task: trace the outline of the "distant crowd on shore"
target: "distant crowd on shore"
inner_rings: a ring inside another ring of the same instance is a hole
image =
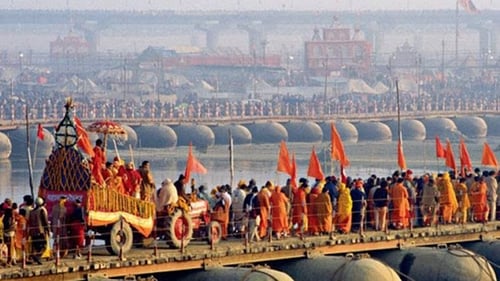
[[[204,100],[198,99],[194,93],[189,99],[180,97],[174,102],[162,102],[158,100],[122,99],[102,99],[94,100],[84,95],[74,95],[76,115],[81,119],[188,119],[235,118],[247,117],[304,116],[313,118],[331,115],[336,116],[358,116],[362,114],[385,114],[397,111],[397,96],[393,93],[374,95],[352,94],[342,96],[329,94],[325,103],[325,96],[320,93],[308,98],[296,94],[292,95],[284,93],[265,100],[255,99],[218,99],[214,98]],[[400,98],[401,112],[419,114],[431,112],[444,112],[498,111],[500,103],[499,97],[496,91],[496,83],[487,87],[482,84],[470,83],[461,88],[451,88],[438,91],[435,86],[428,85],[418,93],[412,92],[402,92]],[[0,120],[12,121],[25,119],[27,109],[29,119],[43,120],[60,118],[64,113],[65,95],[43,95],[39,93],[31,92],[15,96],[3,94],[0,98]]]

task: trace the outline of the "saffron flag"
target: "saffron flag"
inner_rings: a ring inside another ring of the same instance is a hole
[[[483,148],[483,150],[481,164],[487,166],[491,166],[495,168],[498,168],[498,163],[495,155],[493,151],[488,144],[488,143],[485,142]]]
[[[467,168],[468,171],[472,171],[472,165],[470,157],[464,140],[461,137],[459,145],[460,157],[461,170],[464,175],[465,175],[465,169]]]
[[[192,151],[192,145],[190,144],[189,146],[187,160],[185,171],[184,173],[185,179],[184,181],[187,182],[190,180],[191,174],[192,173],[206,174],[207,173],[207,169],[197,160]]]
[[[40,123],[38,124],[37,135],[38,139],[43,140],[44,140],[44,133],[42,125]]]
[[[456,170],[456,165],[454,156],[450,141],[447,138],[446,147],[446,152],[445,165],[451,169],[453,169],[455,172]]]
[[[291,183],[293,187],[297,187],[297,170],[295,154],[294,152],[292,156],[291,169]]]
[[[282,140],[280,146],[279,155],[278,153],[277,171],[286,173],[287,174],[291,176],[292,174],[292,168],[291,166],[289,154],[285,141]]]
[[[344,148],[343,143],[340,136],[333,123],[331,123],[331,156],[332,160],[337,160],[341,163],[340,164],[346,167],[350,164],[345,152]]]
[[[312,177],[316,179],[323,179],[324,177],[324,175],[322,171],[320,162],[315,151],[314,147],[313,147],[310,158],[309,162],[308,173],[307,171],[307,176]]]
[[[445,159],[446,157],[446,152],[441,143],[439,136],[437,136],[435,137],[436,149],[436,157],[439,158]]]
[[[458,2],[464,9],[467,13],[478,13],[479,11],[476,7],[472,1],[473,0],[457,0]]]
[[[83,126],[79,118],[75,117],[74,118],[74,119],[76,127],[76,132],[78,136],[77,145],[82,151],[91,157],[94,157],[94,153],[92,145],[90,141],[90,139],[87,132]]]
[[[402,137],[400,136],[398,141],[397,154],[398,152],[397,158],[398,156],[398,166],[399,166],[401,170],[403,170],[407,169],[406,162],[404,154],[403,147]]]

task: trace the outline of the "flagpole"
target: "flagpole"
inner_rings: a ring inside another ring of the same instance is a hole
[[[28,104],[26,104],[26,111],[25,115],[26,123],[26,131],[27,151],[28,164],[29,176],[29,182],[30,190],[32,198],[36,198],[34,196],[33,177],[33,171],[31,154],[30,149],[30,144],[29,125],[29,118],[28,113],[29,111]]]
[[[230,186],[233,187],[234,179],[234,160],[233,145],[233,141],[232,134],[230,129],[228,129],[229,153],[229,164],[230,182]]]
[[[398,137],[398,146],[402,146],[402,134],[401,130],[400,111],[400,97],[398,84],[398,80],[396,78],[395,83],[396,88],[397,104],[397,119]],[[402,170],[402,167],[399,168]]]

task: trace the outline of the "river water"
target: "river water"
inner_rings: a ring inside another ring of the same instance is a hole
[[[256,179],[258,185],[263,185],[268,179],[277,184],[284,184],[287,178],[286,174],[276,172],[276,168],[279,144],[253,144],[251,145],[234,145],[234,185],[242,178],[247,181],[252,178]],[[351,162],[351,166],[346,169],[348,176],[366,178],[373,174],[380,176],[387,176],[397,169],[396,142],[362,142],[345,144],[346,152]],[[153,149],[123,150],[117,151],[126,162],[133,160],[137,168],[144,159],[150,161],[155,181],[158,185],[166,178],[177,179],[180,173],[184,172],[187,154],[187,147],[178,147],[172,150]],[[30,194],[28,165],[24,157],[12,158],[8,160],[0,161],[0,201],[8,197],[20,203],[24,194]],[[206,152],[194,151],[195,156],[207,168],[208,173],[203,175],[193,174],[198,185],[203,184],[210,189],[220,184],[230,184],[229,153],[228,146],[220,145],[211,147]],[[441,172],[445,170],[444,161],[435,159],[435,143],[433,139],[424,141],[404,141],[404,150],[408,168],[412,169],[418,175],[424,172]],[[338,164],[332,166],[328,152],[326,152],[329,142],[321,143],[287,143],[290,153],[295,152],[297,160],[298,177],[305,177],[312,148],[314,147],[323,166],[324,173],[338,175]],[[500,138],[475,139],[466,144],[474,167],[486,168],[480,165],[483,144],[486,140],[494,150],[500,143]],[[36,194],[44,165],[45,160],[35,156],[33,160],[34,164],[33,175],[34,189]],[[459,166],[458,143],[452,143],[458,167]],[[108,158],[112,159],[116,153],[112,150],[108,150]]]

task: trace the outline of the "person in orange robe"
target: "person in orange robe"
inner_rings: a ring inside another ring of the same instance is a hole
[[[317,204],[316,199],[317,201],[318,196],[321,192],[324,185],[319,180],[316,184],[307,195],[306,198],[308,209],[308,232],[312,235],[318,235],[319,233],[319,226],[318,217]]]
[[[23,252],[23,247],[24,245],[25,254],[27,251],[26,246],[27,245],[22,243],[26,243],[27,234],[26,232],[27,226],[26,209],[20,209],[18,213],[16,212],[14,216],[16,221],[15,240],[14,244],[16,255],[16,260],[22,260]]]
[[[318,196],[316,200],[316,207],[318,223],[319,232],[322,234],[330,234],[332,230],[332,223],[333,219],[332,218],[333,208],[329,193],[328,192],[328,188],[323,188],[322,192]]]
[[[459,182],[456,184],[455,189],[456,197],[457,195],[458,208],[456,213],[455,216],[457,223],[463,224],[467,223],[468,219],[468,214],[470,206],[469,196],[468,195],[467,191],[467,187],[465,183],[466,178],[460,178]]]
[[[408,227],[409,223],[409,209],[410,207],[408,199],[408,194],[407,190],[403,185],[404,178],[398,178],[397,182],[394,186],[391,191],[391,198],[393,206],[392,215],[392,221],[393,225],[396,229],[400,229]]]
[[[104,164],[106,160],[105,152],[103,148],[103,142],[101,139],[97,139],[95,143],[95,147],[93,148],[94,156],[92,159],[92,174],[98,184],[99,183],[100,185],[104,184],[104,180],[102,174],[102,169],[104,168]]]
[[[259,203],[260,207],[260,217],[261,219],[259,227],[259,235],[261,239],[267,236],[268,232],[269,221],[270,217],[269,217],[271,209],[270,198],[270,192],[268,188],[269,187],[263,186],[257,196],[258,196]]]
[[[272,229],[278,240],[283,235],[288,235],[288,224],[287,209],[288,199],[285,194],[281,190],[281,186],[276,186],[274,191],[273,191],[270,199],[271,205],[272,225]]]
[[[338,188],[339,196],[337,206],[337,210],[335,220],[336,229],[341,233],[345,234],[351,232],[352,220],[352,206],[353,204],[349,189],[348,189],[344,183],[339,183]]]
[[[451,181],[449,173],[443,173],[442,177],[438,186],[440,193],[440,197],[439,201],[440,205],[440,210],[443,221],[443,223],[448,224],[452,223],[453,216],[458,207],[458,203],[456,197],[452,182]]]
[[[308,180],[302,177],[299,181],[300,185],[299,188],[293,188],[292,216],[292,225],[297,226],[296,233],[299,235],[303,235],[305,229],[307,225],[307,214],[308,212],[306,200],[306,190],[308,187]]]
[[[486,214],[488,213],[487,198],[487,186],[482,177],[477,176],[475,178],[470,191],[470,198],[472,209],[472,218],[474,222],[486,222]]]

